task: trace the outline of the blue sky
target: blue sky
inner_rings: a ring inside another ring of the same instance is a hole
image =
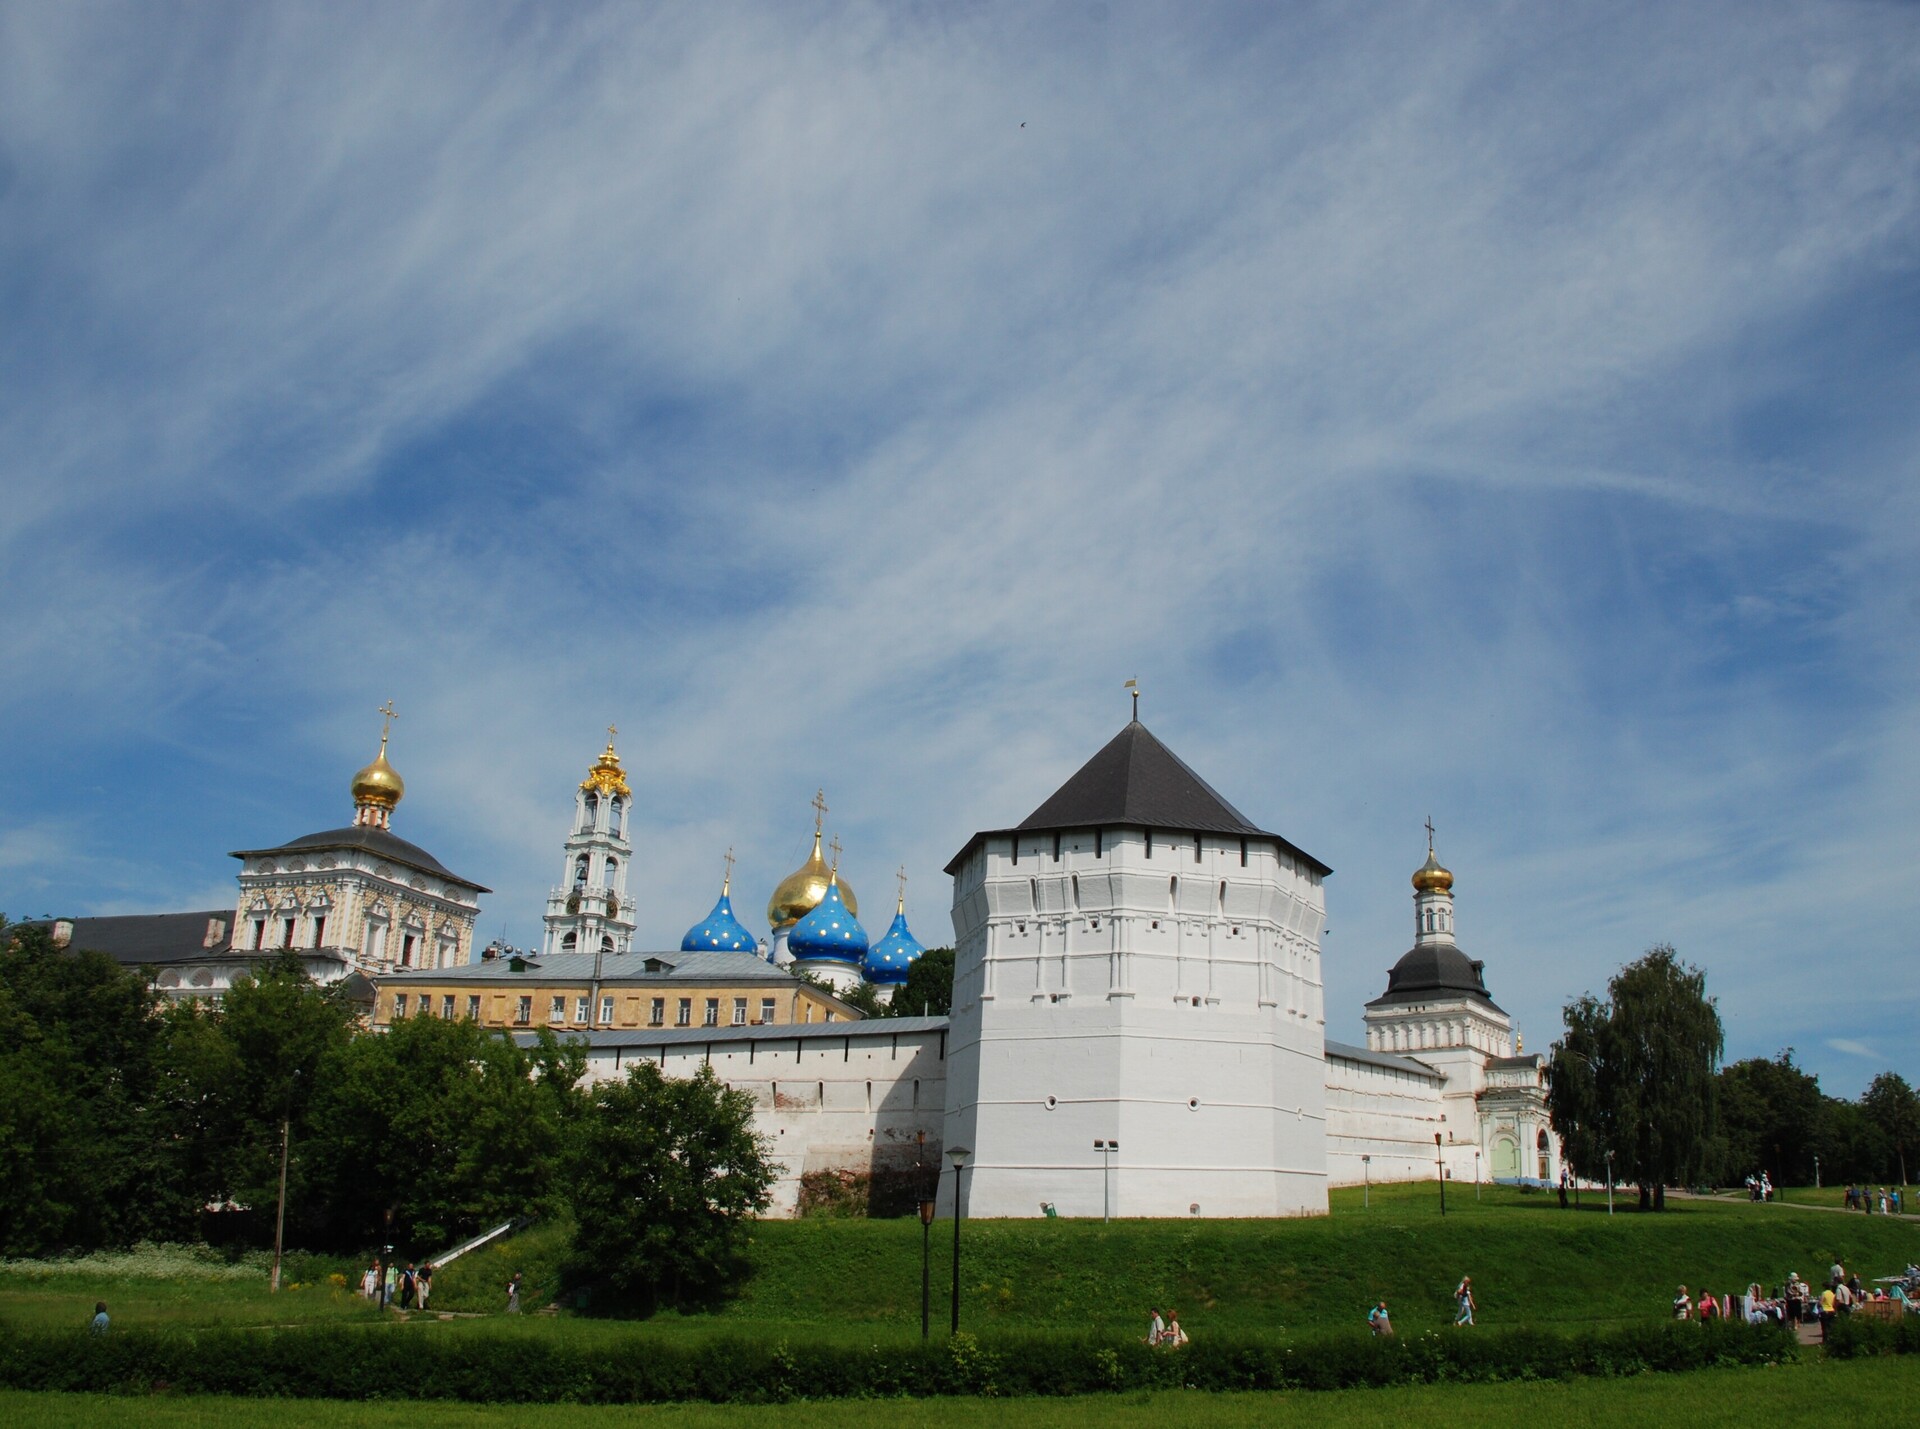
[[[1357,1041],[1360,1007],[1410,940],[1409,887],[1429,813],[1458,880],[1460,933],[1532,1046],[1552,1040],[1560,1006],[1660,939],[1707,969],[1736,1058],[1792,1047],[1841,1095],[1888,1066],[1920,1081],[1912,1037],[1920,706],[1920,10],[1900,5],[1234,6],[90,6],[29,2],[0,11],[0,656],[0,907],[13,917],[211,907],[233,896],[231,851],[342,823],[388,696],[400,707],[392,753],[410,788],[395,829],[492,888],[481,931],[531,941],[577,783],[611,721],[635,775],[642,940],[666,946],[708,911],[730,845],[743,913],[805,854],[813,789],[826,786],[850,881],[879,915],[902,862],[919,935],[947,933],[943,863],[974,830],[1020,819],[1125,721],[1124,678],[1142,679],[1146,722],[1248,814],[1329,862],[1328,1033]]]

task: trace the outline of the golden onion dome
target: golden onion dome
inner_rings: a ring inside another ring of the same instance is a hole
[[[1426,861],[1412,877],[1412,885],[1417,892],[1451,892],[1455,876],[1438,862],[1431,848]]]
[[[820,830],[816,829],[812,851],[805,864],[782,880],[772,895],[767,908],[768,922],[775,933],[790,928],[814,909],[824,897],[830,884],[836,881],[836,876],[823,857]],[[858,905],[853,891],[843,878],[837,878],[840,894],[850,913],[857,917]]]
[[[386,758],[387,736],[383,731],[380,750],[375,760],[357,772],[352,781],[351,790],[356,806],[370,806],[390,811],[402,800],[405,789],[404,781]]]
[[[631,790],[612,738],[615,731],[609,727],[610,737],[606,749],[591,767],[587,776],[580,786],[583,791],[594,790],[604,794],[630,798]]]

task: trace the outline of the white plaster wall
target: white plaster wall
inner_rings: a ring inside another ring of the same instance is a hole
[[[623,1076],[637,1060],[656,1061],[667,1075],[686,1076],[709,1064],[722,1082],[755,1098],[755,1130],[764,1138],[779,1171],[768,1215],[795,1215],[802,1174],[822,1170],[872,1171],[876,1166],[903,1168],[923,1157],[930,1171],[941,1166],[941,1134],[947,1087],[944,1031],[896,1032],[877,1022],[828,1036],[768,1035],[708,1042],[694,1037],[657,1047],[595,1048],[589,1055],[587,1084]]]

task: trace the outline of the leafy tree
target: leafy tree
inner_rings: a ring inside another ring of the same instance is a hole
[[[562,1174],[575,1219],[572,1274],[598,1281],[650,1308],[665,1300],[678,1304],[704,1299],[720,1291],[732,1275],[748,1217],[767,1206],[775,1171],[752,1125],[753,1101],[747,1093],[727,1089],[705,1065],[692,1078],[667,1078],[653,1062],[640,1062],[625,1080],[600,1083],[570,1138]]]
[[[891,1016],[947,1016],[951,1011],[955,955],[953,947],[930,948],[910,964],[906,980],[897,990],[885,1014]]]
[[[475,1230],[548,1208],[569,1087],[546,1086],[534,1078],[535,1060],[505,1035],[468,1021],[417,1016],[396,1021],[384,1035],[361,1035],[329,1054],[320,1070],[304,1158],[317,1236],[336,1245],[361,1245],[384,1239],[429,1255]]]
[[[260,1210],[272,1206],[277,1196],[283,1121],[293,1148],[303,1147],[310,1133],[309,1113],[324,1062],[347,1046],[356,1017],[338,988],[315,984],[296,954],[284,953],[236,979],[219,1002],[186,1001],[167,1009],[161,1090],[165,1113],[183,1162],[180,1179],[189,1206],[228,1200]],[[289,1198],[296,1207],[306,1197],[304,1156],[290,1161]],[[269,1223],[262,1214],[251,1229],[263,1236]]]
[[[1764,1169],[1775,1185],[1811,1185],[1826,1118],[1826,1101],[1815,1078],[1793,1063],[1793,1048],[1786,1048],[1774,1059],[1749,1059],[1729,1065],[1720,1071],[1716,1086],[1724,1147],[1719,1165],[1721,1180],[1736,1181]]]
[[[1,1239],[13,1254],[131,1242],[156,1230],[153,1186],[167,1179],[173,1148],[154,1124],[151,1108],[161,1025],[153,1015],[155,999],[143,979],[100,953],[56,948],[46,927],[7,924],[0,918],[0,1007],[4,1007],[4,1064],[0,1070],[0,1151],[21,1164],[8,1168]]]
[[[1593,1157],[1612,1149],[1614,1173],[1639,1184],[1642,1209],[1664,1209],[1664,1186],[1694,1179],[1704,1171],[1715,1128],[1715,1066],[1723,1047],[1723,1032],[1715,1005],[1705,994],[1705,974],[1681,962],[1671,945],[1659,945],[1620,971],[1609,983],[1607,1003],[1585,996],[1563,1010],[1567,1033],[1554,1047],[1548,1106],[1557,1134],[1580,1149],[1582,1174],[1593,1174]]]
[[[1883,1072],[1874,1079],[1861,1099],[1862,1109],[1891,1147],[1897,1161],[1900,1184],[1907,1185],[1907,1151],[1920,1145],[1920,1098],[1906,1081],[1895,1072]]]

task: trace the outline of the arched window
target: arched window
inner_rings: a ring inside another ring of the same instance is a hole
[[[614,950],[613,940],[610,935],[603,935],[600,948],[602,954],[611,955]]]
[[[609,889],[616,887],[616,879],[619,867],[617,858],[609,857],[606,861],[605,884]]]
[[[561,948],[563,952],[573,952],[577,946],[577,932],[568,930],[563,936],[561,942]]]
[[[1079,911],[1081,907],[1081,900],[1080,889],[1077,874],[1073,874],[1070,879],[1074,911]]]
[[[589,863],[589,856],[583,853],[576,861],[574,881],[576,888],[584,886],[588,877]]]

